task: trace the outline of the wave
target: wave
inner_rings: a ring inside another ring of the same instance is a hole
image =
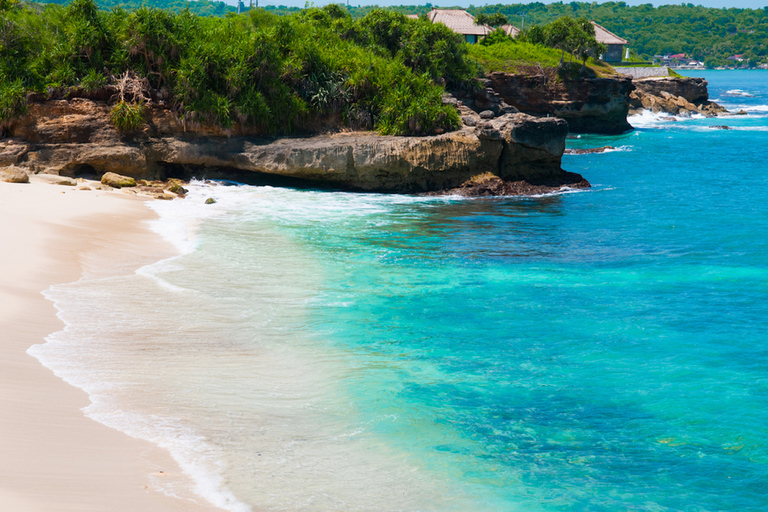
[[[733,90],[729,90],[724,93],[726,95],[732,96],[749,97],[754,97],[755,95],[747,91],[746,91],[739,89],[731,89]]]
[[[756,113],[763,113],[768,112],[768,105],[757,105],[735,104],[737,105],[726,104],[730,111],[738,111],[743,110],[749,113],[751,112]]]
[[[649,110],[643,110],[638,114],[632,115],[627,117],[628,122],[636,129],[658,128],[665,127],[672,123],[679,121],[681,118],[675,116],[667,113],[654,113]],[[687,119],[691,119],[694,117],[684,118]]]

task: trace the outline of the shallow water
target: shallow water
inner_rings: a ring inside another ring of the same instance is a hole
[[[461,199],[307,191],[262,187],[195,184],[187,200],[151,204],[161,217],[152,227],[178,245],[182,255],[123,275],[106,277],[95,270],[81,281],[48,290],[68,328],[30,350],[55,372],[88,392],[94,403],[85,412],[100,421],[168,448],[193,479],[155,483],[179,496],[193,491],[229,510],[591,510],[768,510],[768,257],[768,187],[763,159],[768,125],[768,71],[706,72],[712,98],[748,116],[668,120],[647,115],[631,118],[636,131],[616,137],[586,136],[568,142],[571,147],[615,146],[620,151],[564,157],[563,168],[583,174],[594,186],[588,191],[535,198]]]

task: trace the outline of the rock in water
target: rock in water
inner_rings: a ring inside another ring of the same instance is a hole
[[[216,203],[216,200],[213,198],[208,198],[207,200],[206,198],[205,204],[212,204]]]
[[[590,184],[580,174],[566,172],[558,179],[534,184],[524,180],[509,181],[491,173],[487,172],[475,176],[463,183],[460,187],[436,192],[431,192],[424,194],[430,196],[453,195],[468,197],[520,196],[531,196],[556,192],[566,188],[575,189],[590,188]]]
[[[602,153],[607,150],[611,150],[616,149],[612,146],[604,146],[602,147],[594,148],[572,149],[570,148],[565,150],[565,154],[581,154]]]
[[[26,172],[14,166],[8,166],[10,167],[0,168],[0,180],[10,183],[29,183],[29,177]]]
[[[136,182],[134,178],[121,175],[111,172],[106,172],[103,176],[100,183],[116,188],[132,187],[136,186]]]

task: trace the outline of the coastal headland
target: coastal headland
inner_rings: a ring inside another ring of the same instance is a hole
[[[239,180],[245,182],[327,187],[363,191],[409,193],[449,192],[461,188],[468,196],[482,176],[498,178],[508,185],[485,188],[482,195],[488,195],[490,190],[506,191],[516,195],[556,190],[564,186],[579,187],[589,186],[584,178],[561,168],[567,133],[617,134],[632,130],[626,115],[643,109],[680,115],[700,114],[714,117],[726,110],[709,100],[706,80],[694,78],[659,78],[635,80],[625,77],[548,82],[546,75],[493,74],[474,92],[455,98],[449,94],[443,102],[457,108],[462,120],[459,130],[428,136],[387,136],[365,131],[352,131],[330,122],[324,131],[297,136],[267,137],[238,126],[226,130],[214,124],[186,123],[162,105],[147,109],[146,122],[139,130],[121,132],[110,121],[110,102],[76,95],[67,99],[30,98],[27,114],[8,123],[5,138],[0,140],[0,166],[15,166],[29,174],[50,174],[70,177],[99,176],[109,172],[146,180],[205,178]]]
[[[222,133],[214,127],[187,128],[168,109],[150,109],[145,129],[127,134],[119,132],[109,121],[110,107],[107,103],[84,98],[31,103],[27,115],[14,121],[8,128],[9,137],[0,142],[0,165],[14,165],[28,172],[74,177],[112,172],[140,179],[214,178],[269,182],[281,179],[296,185],[322,186],[365,191],[419,193],[457,188],[477,175],[491,173],[502,180],[552,188],[583,183],[583,178],[564,171],[560,166],[569,125],[562,119],[536,117],[521,113],[485,118],[470,112],[459,130],[432,136],[383,136],[368,132],[340,131],[301,137],[273,138]]]

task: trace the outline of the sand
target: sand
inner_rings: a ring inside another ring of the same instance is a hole
[[[19,512],[76,512],[219,511],[200,497],[177,498],[164,495],[151,481],[160,478],[183,478],[177,465],[165,451],[145,441],[134,439],[86,417],[81,409],[89,404],[88,396],[81,390],[68,385],[26,352],[30,346],[44,342],[45,336],[62,328],[54,307],[41,293],[52,285],[74,281],[80,278],[87,259],[94,254],[108,258],[117,265],[142,265],[173,254],[173,248],[148,229],[145,221],[154,215],[141,198],[119,192],[87,191],[64,186],[39,183],[15,184],[0,182],[0,510]]]

